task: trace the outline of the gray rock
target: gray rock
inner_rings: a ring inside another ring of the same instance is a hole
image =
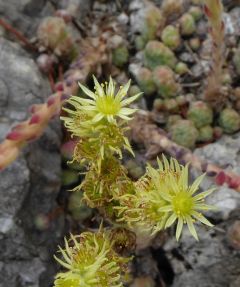
[[[230,23],[231,21],[233,28],[233,32],[235,36],[236,34],[237,38],[240,34],[240,9],[239,4],[240,6],[240,0],[238,5],[239,6],[237,6],[233,9],[230,11],[229,16],[231,18]]]
[[[0,287],[46,287],[50,285],[55,271],[55,266],[52,261],[52,257],[56,249],[59,238],[62,234],[63,226],[63,217],[54,218],[42,229],[36,224],[38,216],[43,214],[46,218],[58,208],[56,200],[60,186],[61,161],[59,152],[60,142],[60,128],[59,121],[55,120],[48,127],[41,139],[29,145],[18,159],[6,169],[0,173],[0,250],[1,257],[0,274]],[[43,102],[50,93],[49,83],[41,75],[35,63],[20,46],[0,38],[0,94],[5,96],[0,103],[0,141],[7,134],[11,126],[19,120],[25,120],[28,116],[28,110],[31,104]]]
[[[49,4],[49,2],[45,0],[7,0],[9,1],[0,0],[0,17],[4,18],[11,24],[22,32],[28,37],[33,36],[42,17],[49,15],[54,12],[53,6]]]
[[[212,144],[211,144],[204,147],[205,148],[197,149],[195,152],[195,154],[201,157],[203,157],[207,159],[210,159],[211,162],[216,164],[222,166],[232,165],[235,159],[236,159],[237,149],[231,148],[231,149],[226,145],[221,144],[221,142],[217,142]]]
[[[87,0],[58,0],[56,1],[55,1],[58,8],[61,9],[65,9],[73,16],[80,20],[84,17],[89,10],[93,1],[91,0],[85,1]]]
[[[214,143],[195,150],[194,154],[201,158],[228,170],[233,171],[239,174],[240,172],[239,166],[240,154],[240,135],[239,133],[232,136],[224,136],[218,141]],[[210,195],[207,199],[207,203],[216,206],[217,210],[213,212],[207,212],[207,215],[217,220],[223,220],[228,218],[231,212],[240,207],[240,193],[237,193],[236,191],[225,186],[217,186],[215,192]],[[202,183],[200,187],[204,190],[211,188],[214,184],[211,179],[206,177]],[[201,174],[195,170],[196,171],[192,171],[194,179]]]
[[[164,248],[167,252],[167,256],[171,263],[174,270],[175,275],[173,287],[203,287],[220,287],[233,286],[238,279],[240,272],[240,261],[239,252],[230,247],[227,242],[227,228],[230,222],[226,222],[211,229],[210,230],[203,227],[196,227],[199,235],[200,241],[196,243],[195,239],[190,236],[188,231],[185,229],[179,244],[168,241]],[[176,250],[173,253],[172,250]]]
[[[14,225],[13,219],[10,217],[6,217],[2,216],[0,219],[0,233],[7,233],[11,230]]]
[[[7,41],[3,37],[0,40],[0,59],[1,63],[0,70],[0,79],[2,84],[0,86],[0,92],[3,97],[0,105],[1,123],[4,118],[6,122],[12,123],[16,121],[24,120],[27,116],[26,112],[32,104],[38,104],[50,94],[50,89],[47,81],[42,79],[41,75],[37,66],[34,62],[17,44]],[[1,137],[6,135],[1,133]]]
[[[228,218],[232,212],[238,208],[240,208],[240,193],[238,193],[234,190],[224,186],[220,188],[219,188],[211,195],[206,200],[207,204],[213,205],[218,209],[215,211],[210,211],[206,213],[208,216],[213,218],[216,220],[223,220]]]

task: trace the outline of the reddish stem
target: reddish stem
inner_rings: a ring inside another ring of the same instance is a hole
[[[19,40],[25,44],[26,46],[32,50],[36,51],[36,47],[30,43],[28,39],[20,32],[14,28],[4,20],[0,18],[0,25],[5,29],[12,34],[14,34],[17,38]]]

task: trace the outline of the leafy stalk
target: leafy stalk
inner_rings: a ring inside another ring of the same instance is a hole
[[[203,0],[204,4],[204,10],[209,23],[209,27],[212,40],[212,64],[210,72],[208,78],[206,90],[205,95],[206,100],[213,104],[217,102],[221,94],[222,78],[222,69],[224,61],[224,33],[223,10],[222,0]]]
[[[31,108],[31,117],[27,120],[15,126],[7,135],[5,140],[0,145],[0,170],[3,169],[13,162],[19,155],[21,150],[27,143],[40,137],[52,118],[59,114],[63,103],[71,94],[75,94],[78,88],[77,81],[85,82],[90,72],[98,65],[102,58],[104,51],[95,48],[86,42],[82,47],[82,50],[77,60],[72,64],[72,68],[69,69],[65,76],[65,80],[58,84],[58,91],[49,97],[46,103],[35,105]]]

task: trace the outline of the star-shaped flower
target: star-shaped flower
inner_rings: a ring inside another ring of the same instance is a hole
[[[140,93],[128,98],[126,98],[128,90],[130,86],[131,81],[129,80],[127,84],[120,88],[115,96],[115,85],[111,77],[110,78],[109,83],[102,84],[100,85],[95,76],[93,76],[95,87],[95,93],[79,83],[79,85],[83,91],[90,99],[86,99],[78,97],[71,98],[80,104],[82,111],[88,112],[92,114],[92,122],[97,122],[105,118],[110,122],[114,122],[118,117],[125,120],[129,120],[132,118],[128,117],[133,114],[136,110],[136,109],[127,108],[127,106],[137,99],[141,94]]]
[[[214,226],[202,215],[201,211],[213,209],[215,208],[204,203],[205,198],[213,192],[216,188],[212,188],[204,192],[196,193],[199,189],[199,186],[206,174],[201,175],[194,181],[192,185],[189,185],[188,173],[189,165],[182,166],[175,160],[171,158],[170,165],[167,159],[163,157],[163,164],[158,160],[159,168],[156,170],[151,167],[148,168],[149,174],[154,184],[155,188],[152,192],[156,192],[164,201],[164,205],[158,208],[157,213],[164,213],[164,225],[166,229],[177,221],[176,238],[179,240],[184,224],[187,224],[189,230],[193,237],[198,240],[197,233],[194,226],[194,222],[198,221],[209,226]]]

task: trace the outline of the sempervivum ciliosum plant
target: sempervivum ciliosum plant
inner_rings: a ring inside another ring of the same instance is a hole
[[[125,195],[121,197],[121,199],[125,205],[126,201],[133,206],[126,208],[123,206],[117,208],[124,219],[134,228],[134,223],[139,222],[150,230],[154,234],[159,231],[172,225],[177,221],[176,236],[177,240],[179,240],[184,224],[187,224],[189,230],[193,237],[198,240],[198,237],[195,229],[194,224],[197,221],[212,227],[212,225],[200,212],[214,208],[204,203],[205,197],[212,193],[215,189],[210,189],[203,192],[197,192],[204,175],[201,176],[194,181],[192,185],[189,185],[188,172],[188,165],[182,167],[175,159],[171,159],[170,162],[163,156],[163,163],[158,160],[158,168],[155,169],[149,165],[146,174],[135,184],[136,188],[136,191],[134,195]]]
[[[222,69],[224,58],[223,52],[224,48],[224,33],[223,10],[222,0],[203,0],[204,6],[204,10],[209,22],[213,45],[212,46],[212,56],[213,58],[211,70],[209,76],[205,95],[207,100],[214,103],[218,100],[221,90],[222,78]]]
[[[135,95],[125,99],[130,85],[130,81],[115,94],[115,85],[112,79],[104,85],[100,85],[94,76],[95,93],[80,84],[80,87],[89,98],[84,98],[73,96],[66,102],[71,106],[63,109],[69,114],[62,118],[67,128],[79,141],[74,151],[73,160],[77,162],[86,164],[86,172],[85,177],[79,186],[74,189],[83,192],[83,199],[89,207],[97,209],[108,221],[118,225],[118,236],[109,233],[101,228],[97,234],[86,232],[78,237],[72,236],[70,242],[65,241],[65,249],[60,249],[63,259],[55,258],[59,263],[66,268],[66,272],[57,274],[54,287],[64,287],[68,286],[79,287],[101,287],[105,286],[118,287],[123,286],[121,274],[125,273],[124,268],[129,259],[125,259],[117,254],[117,245],[121,250],[136,245],[139,249],[148,246],[150,241],[157,232],[172,225],[176,221],[178,222],[176,235],[178,240],[185,222],[188,226],[190,231],[197,240],[197,236],[193,222],[198,221],[211,226],[211,223],[199,212],[212,208],[203,202],[204,198],[213,191],[211,190],[195,195],[202,178],[198,178],[192,185],[188,186],[188,166],[184,167],[179,165],[177,161],[172,158],[170,162],[163,156],[164,165],[158,162],[159,166],[157,170],[149,166],[145,175],[135,182],[128,177],[127,172],[121,163],[122,149],[126,148],[133,153],[125,134],[130,118],[136,110],[126,107],[138,98],[140,94]]]
[[[56,257],[55,258],[67,271],[58,273],[55,278],[54,287],[104,287],[108,286],[115,287],[119,287],[123,286],[121,278],[124,274],[126,270],[126,264],[130,259],[119,256],[114,250],[113,246],[114,242],[110,237],[107,231],[106,232],[101,228],[97,233],[87,232],[82,233],[79,237],[71,235],[69,242],[65,238],[65,246],[63,250],[60,246],[59,249],[62,258]]]
[[[188,167],[180,166],[176,160],[171,158],[170,162],[163,156],[163,164],[158,160],[158,170],[149,166],[145,175],[135,182],[130,179],[120,161],[122,147],[132,151],[129,143],[124,134],[131,116],[136,111],[126,107],[140,96],[138,94],[125,99],[130,85],[130,81],[115,94],[115,85],[111,77],[108,84],[100,85],[94,76],[95,93],[80,84],[82,89],[89,98],[71,97],[68,102],[72,108],[64,108],[68,115],[62,118],[66,126],[73,136],[80,139],[75,149],[73,160],[86,163],[87,171],[81,184],[74,190],[83,191],[83,199],[89,207],[98,208],[99,212],[113,222],[118,223],[118,236],[110,231],[103,231],[102,226],[97,233],[85,232],[78,236],[72,236],[69,242],[65,239],[65,249],[60,248],[63,259],[55,258],[68,271],[58,273],[55,280],[55,287],[103,287],[107,286],[116,287],[123,287],[122,278],[126,271],[125,267],[129,259],[118,255],[116,247],[118,244],[121,250],[135,245],[135,240],[138,248],[146,247],[157,232],[172,225],[177,220],[176,236],[178,240],[185,222],[188,226],[191,233],[197,240],[197,235],[193,222],[198,221],[211,226],[211,223],[199,212],[212,208],[203,202],[205,197],[214,190],[209,190],[195,195],[203,176],[199,177],[192,185],[188,186]],[[127,229],[133,235],[129,237]]]

